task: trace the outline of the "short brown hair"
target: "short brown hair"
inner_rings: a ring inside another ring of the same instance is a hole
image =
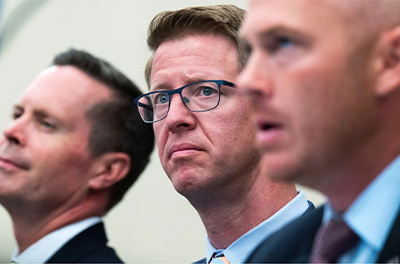
[[[234,5],[216,5],[214,6],[206,6],[190,7],[178,10],[161,12],[155,16],[149,25],[147,43],[150,49],[154,54],[162,43],[167,41],[181,38],[186,36],[210,34],[222,36],[230,40],[234,46],[238,48],[238,60],[240,69],[244,66],[245,60],[244,53],[239,40],[239,29],[243,21],[246,11]],[[153,55],[147,62],[145,70],[145,76],[147,84],[150,88],[150,82],[153,59]]]
[[[82,71],[89,76],[99,81],[107,86],[116,95],[112,99],[98,103],[91,107],[85,114],[92,126],[88,144],[90,153],[93,157],[98,157],[106,153],[113,152],[123,152],[129,155],[131,162],[131,166],[129,172],[123,179],[116,183],[111,188],[111,193],[107,209],[109,210],[119,202],[127,191],[137,179],[148,163],[150,159],[150,155],[154,147],[154,133],[151,125],[144,123],[141,119],[136,106],[133,103],[134,98],[142,94],[138,87],[122,73],[109,63],[90,54],[88,52],[71,49],[56,56],[53,61],[53,65],[64,66],[72,66]]]

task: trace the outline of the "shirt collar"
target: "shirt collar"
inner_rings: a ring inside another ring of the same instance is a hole
[[[11,258],[13,262],[20,263],[44,263],[55,253],[64,245],[75,236],[80,233],[84,230],[102,221],[100,217],[92,217],[72,224],[52,232],[39,240],[33,244],[20,254],[18,247],[15,248],[12,254]]]
[[[383,247],[400,207],[400,192],[397,190],[400,185],[400,155],[395,160],[380,173],[357,198],[343,215],[344,220],[363,241],[379,252]],[[326,223],[336,215],[328,202],[325,206],[323,223]]]
[[[309,205],[305,197],[305,192],[299,191],[298,195],[286,205],[269,218],[233,242],[227,249],[215,249],[212,245],[207,236],[206,239],[206,263],[209,263],[214,253],[222,251],[230,263],[244,263],[249,256],[256,247],[270,235],[281,228],[288,223],[303,214],[308,209]]]

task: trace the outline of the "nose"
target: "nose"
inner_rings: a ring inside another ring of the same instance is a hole
[[[194,113],[189,110],[183,102],[179,94],[173,94],[171,98],[170,106],[168,114],[166,118],[166,124],[171,132],[176,132],[180,131],[194,129],[196,122],[194,115]]]
[[[25,143],[25,136],[24,131],[25,121],[21,118],[19,118],[14,120],[7,126],[3,132],[3,134],[6,140],[11,143],[18,145],[24,145]]]
[[[271,96],[273,91],[272,87],[273,87],[271,79],[269,77],[269,71],[272,69],[269,69],[267,60],[263,58],[260,54],[252,54],[249,58],[243,70],[241,71],[236,80],[236,84],[240,93],[249,99],[251,103],[255,106],[262,100],[266,99]]]

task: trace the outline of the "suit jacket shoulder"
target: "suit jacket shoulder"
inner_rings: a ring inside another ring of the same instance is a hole
[[[254,251],[246,262],[251,263],[269,263],[273,262],[278,263],[286,262],[287,263],[300,262],[304,263],[309,261],[310,254],[314,238],[319,227],[321,225],[323,213],[323,207],[319,207],[316,211],[304,215],[286,226],[269,237]],[[383,248],[377,260],[378,263],[400,263],[400,212],[399,212],[393,225]]]
[[[399,263],[400,261],[400,212],[399,212],[395,221],[393,225],[380,255],[378,258],[377,262],[380,263],[384,262]]]
[[[261,243],[250,256],[246,263],[289,263],[293,262],[302,263],[308,263],[310,254],[315,235],[322,221],[323,211],[323,207],[320,207],[316,210],[309,210],[301,216],[273,234]]]
[[[103,223],[99,223],[92,226],[80,233],[69,241],[50,258],[46,263],[123,263],[121,259],[117,255],[115,251],[111,248],[107,246],[107,239]]]

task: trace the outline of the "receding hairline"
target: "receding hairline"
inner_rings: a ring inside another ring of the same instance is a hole
[[[364,23],[364,27],[367,27],[369,31],[370,29],[381,30],[386,28],[390,28],[399,24],[400,24],[400,16],[398,15],[400,12],[400,0],[343,0],[339,1],[335,0],[324,0],[331,3],[331,5],[335,6],[345,12],[348,16],[353,18],[353,20],[359,22]]]

